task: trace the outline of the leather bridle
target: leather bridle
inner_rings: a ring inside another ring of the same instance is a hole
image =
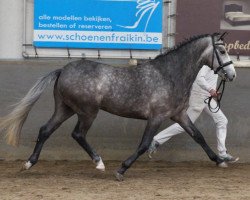
[[[225,67],[231,64],[233,64],[232,60],[229,61],[225,63],[223,63],[218,53],[216,46],[221,45],[225,46],[224,45],[223,41],[222,43],[215,43],[215,41],[214,36],[210,36],[212,37],[213,50],[212,59],[212,64],[211,68],[213,69],[215,74],[216,74]],[[215,71],[214,69],[214,65],[213,67],[214,61],[214,57],[216,56],[219,66]]]
[[[221,104],[220,103],[224,92],[225,86],[225,82],[227,81],[223,78],[220,83],[216,90],[216,92],[221,95],[216,96],[218,97],[214,97],[211,96],[205,99],[204,102],[208,104],[208,107],[211,112],[215,113],[219,111],[220,107]],[[215,40],[213,35],[212,37],[213,51],[212,60],[212,64],[211,69],[214,70],[215,75],[216,74],[225,67],[231,64],[233,64],[232,60],[229,61],[225,63],[223,63],[220,57],[216,48],[216,46],[221,45],[225,46],[224,45],[224,43],[215,43]],[[214,69],[214,65],[213,67],[214,61],[214,55],[216,56],[219,66],[215,71]],[[211,100],[214,98],[215,102],[216,100],[217,105],[214,107],[211,106]],[[220,38],[219,40],[223,39],[221,38],[226,34],[223,34]],[[222,88],[221,92],[219,92],[221,85],[222,87]]]

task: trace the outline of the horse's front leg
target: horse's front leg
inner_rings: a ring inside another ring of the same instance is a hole
[[[144,153],[148,149],[151,142],[160,125],[161,125],[162,120],[159,118],[153,118],[148,120],[147,125],[145,130],[140,144],[137,149],[135,153],[122,163],[122,165],[120,169],[116,172],[116,176],[117,180],[122,181],[123,179],[123,175],[126,171],[127,169],[131,167],[131,165],[135,162],[138,157]]]
[[[201,145],[201,146],[207,154],[210,159],[215,162],[216,162],[217,165],[221,167],[227,167],[227,164],[213,152],[213,150],[209,147],[201,133],[195,126],[186,113],[187,112],[184,112],[179,115],[175,116],[170,119],[172,119],[178,123],[197,143]]]

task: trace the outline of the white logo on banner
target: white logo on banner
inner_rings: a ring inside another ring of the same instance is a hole
[[[146,31],[148,24],[152,16],[152,15],[157,7],[159,5],[160,1],[154,0],[100,0],[103,1],[108,1],[125,2],[136,2],[137,4],[136,9],[138,10],[135,14],[137,21],[132,25],[117,25],[117,26],[128,29],[136,29],[141,23],[145,15],[146,18],[146,14],[148,14],[145,25],[144,30],[145,31]]]

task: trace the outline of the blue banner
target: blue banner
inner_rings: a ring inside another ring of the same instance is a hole
[[[38,47],[73,48],[83,48],[136,49],[160,49],[162,44],[162,0],[35,0],[34,13],[34,46]]]

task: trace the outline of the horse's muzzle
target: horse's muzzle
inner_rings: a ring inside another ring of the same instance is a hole
[[[226,81],[233,81],[236,77],[236,73],[225,73],[224,76]]]

